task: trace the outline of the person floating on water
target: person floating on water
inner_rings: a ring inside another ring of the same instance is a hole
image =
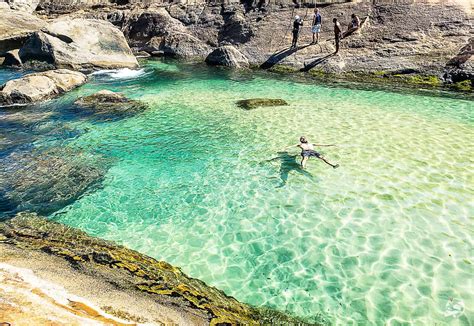
[[[315,157],[321,160],[335,169],[339,167],[339,164],[333,164],[326,160],[321,154],[314,150],[314,146],[326,147],[329,146],[334,146],[336,145],[331,145],[315,144],[309,143],[305,136],[301,136],[299,140],[300,141],[298,144],[290,146],[286,149],[297,146],[301,149],[301,168],[305,169],[309,157]]]
[[[313,36],[312,40],[312,44],[317,44],[319,41],[319,34],[321,30],[322,18],[320,13],[319,8],[315,8],[314,13],[312,30]]]
[[[292,44],[291,48],[296,48],[299,34],[300,28],[302,25],[303,27],[303,20],[302,20],[299,15],[295,16],[295,19],[293,23],[293,32],[292,30],[293,35]]]
[[[336,48],[335,53],[338,53],[339,51],[339,47],[340,41],[342,37],[342,30],[340,24],[337,20],[337,18],[334,18],[333,21],[334,25],[335,41],[335,46]]]

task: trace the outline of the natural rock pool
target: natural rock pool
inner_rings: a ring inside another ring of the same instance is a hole
[[[474,102],[465,99],[412,92],[395,92],[295,81],[263,73],[231,71],[171,62],[149,61],[141,72],[124,71],[95,74],[88,84],[53,101],[22,109],[0,110],[0,208],[4,216],[23,209],[45,212],[54,220],[79,228],[94,236],[111,240],[182,268],[190,276],[199,278],[244,302],[271,307],[313,320],[342,325],[433,325],[437,324],[468,325],[474,323],[473,297],[474,135]],[[104,89],[121,92],[148,105],[150,109],[133,116],[99,116],[73,105],[75,99]],[[298,149],[283,152],[283,148],[296,143],[302,134],[315,143],[334,143],[339,146],[322,148],[326,158],[341,165],[336,171],[316,159],[310,160],[306,171],[300,170]],[[261,97],[280,98],[288,102],[288,106],[244,110],[235,105],[238,100]],[[0,70],[0,83],[15,74]],[[68,172],[74,175],[67,183]]]

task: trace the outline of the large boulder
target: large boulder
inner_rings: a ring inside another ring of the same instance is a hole
[[[0,87],[0,106],[22,105],[46,100],[68,91],[85,83],[87,78],[83,73],[62,69],[30,74],[20,78],[9,81]]]
[[[112,69],[119,68],[134,68],[138,66],[137,60],[130,49],[122,32],[110,23],[105,21],[90,19],[59,19],[52,22],[44,29],[40,32],[34,33],[20,50],[20,57],[23,62],[34,60],[48,62],[58,68],[67,68],[77,70],[90,70],[98,68]]]
[[[248,59],[239,51],[234,47],[230,45],[225,45],[227,46],[222,46],[216,49],[209,54],[206,59],[206,63],[210,65],[225,66],[231,67],[238,68],[248,67],[249,65]]]
[[[161,37],[154,37],[149,41],[144,49],[148,52],[152,53],[162,53],[165,55],[185,59],[200,58],[204,60],[211,50],[210,47],[199,39],[187,33],[176,32],[174,33],[169,33]]]
[[[19,49],[30,36],[35,32],[46,26],[46,22],[29,13],[6,9],[0,9],[0,57],[10,50]]]
[[[151,7],[144,10],[133,10],[125,15],[123,27],[124,33],[132,47],[153,54],[157,54],[189,59],[194,58],[204,59],[209,53],[211,49],[206,43],[195,36],[182,22],[177,19],[172,17],[168,11],[164,8],[156,7]]]
[[[40,1],[41,0],[7,0],[8,3],[11,9],[16,10],[23,11],[31,13],[34,12],[38,5]]]

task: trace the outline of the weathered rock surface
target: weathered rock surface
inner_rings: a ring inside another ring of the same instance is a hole
[[[88,96],[80,98],[73,103],[84,108],[92,109],[96,115],[112,115],[122,117],[134,115],[147,109],[147,106],[142,102],[130,99],[121,94],[106,90],[103,90]]]
[[[284,100],[282,99],[276,99],[258,98],[254,98],[252,99],[248,99],[237,101],[238,106],[247,110],[254,109],[258,107],[262,107],[281,106],[285,106],[289,104]]]
[[[99,183],[108,169],[107,161],[102,158],[78,151],[66,149],[51,149],[42,152],[36,151],[29,153],[15,153],[3,159],[0,171],[0,192],[4,201],[8,201],[11,211],[15,212],[28,210],[42,214],[48,214],[58,210],[71,203],[93,186]]]
[[[29,13],[6,9],[0,9],[0,56],[2,56],[8,51],[20,48],[30,35],[39,30],[47,25],[46,22]]]
[[[144,314],[142,322],[148,324],[211,325],[298,325],[305,326],[310,324],[269,309],[259,309],[240,302],[221,291],[183,273],[181,269],[105,240],[94,238],[79,230],[27,213],[21,213],[12,219],[0,224],[0,260],[4,251],[22,250],[22,257],[29,257],[33,255],[39,259],[45,259],[44,255],[48,255],[49,260],[55,269],[63,271],[65,261],[67,266],[72,266],[75,272],[93,276],[95,284],[102,289],[109,285],[122,296],[136,303],[145,300],[151,307],[152,314]],[[126,310],[120,316],[131,316],[136,315],[130,302],[123,303],[121,308]],[[149,319],[151,317],[159,317],[156,312],[164,310],[168,312],[163,320]],[[89,288],[86,288],[86,293],[95,292]],[[80,282],[84,279],[78,275]]]
[[[11,9],[23,11],[31,13],[34,12],[38,5],[40,1],[41,0],[7,0],[8,3]]]
[[[30,74],[20,78],[9,81],[0,87],[0,106],[5,106],[27,104],[47,100],[79,86],[83,84],[87,81],[87,77],[83,73],[62,69]]]
[[[104,21],[88,19],[71,19],[63,18],[52,22],[40,32],[34,33],[20,50],[20,56],[23,62],[34,60],[47,62],[58,68],[66,68],[78,70],[90,70],[96,68],[120,68],[124,67],[133,68],[138,66],[138,62],[132,53],[121,31],[108,22]]]
[[[249,62],[247,58],[239,51],[235,47],[230,45],[226,45],[218,48],[211,52],[206,59],[206,63],[210,65],[223,66],[238,68],[243,68],[249,66]]]
[[[3,66],[16,67],[21,67],[22,63],[20,58],[19,55],[19,50],[18,49],[9,51],[5,54],[4,60],[2,64]]]

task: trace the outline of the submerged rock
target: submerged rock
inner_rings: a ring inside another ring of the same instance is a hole
[[[11,50],[18,49],[22,46],[29,36],[47,25],[48,24],[44,21],[31,14],[24,12],[7,9],[0,9],[0,56]]]
[[[231,67],[238,68],[248,67],[249,65],[248,59],[240,52],[234,47],[230,45],[226,45],[218,48],[211,52],[206,59],[206,63],[210,65],[225,66]]]
[[[101,181],[108,169],[108,163],[104,158],[84,152],[68,149],[49,149],[44,151],[34,151],[30,153],[14,153],[3,159],[0,170],[0,193],[3,193],[3,201],[8,200],[11,207],[15,207],[14,211],[31,211],[43,214],[48,214],[58,210],[73,202],[90,189],[93,185],[97,185]]]
[[[130,99],[121,94],[106,90],[102,90],[94,94],[80,98],[74,102],[78,107],[93,109],[95,114],[104,115],[110,115],[128,116],[136,114],[147,109],[147,106],[142,102]]]
[[[73,89],[85,83],[87,78],[83,73],[62,69],[30,74],[20,78],[9,81],[0,87],[0,106],[22,105],[46,100]]]
[[[284,100],[282,99],[275,99],[259,98],[255,98],[253,99],[247,99],[238,101],[237,104],[240,107],[248,110],[253,109],[259,107],[280,106],[285,106],[289,104]]]
[[[20,50],[20,56],[23,62],[32,60],[43,61],[52,64],[58,68],[68,68],[78,70],[91,70],[95,68],[104,68],[108,69],[121,68],[134,68],[138,66],[138,62],[127,43],[123,33],[109,22],[91,19],[57,19],[49,24],[48,27],[39,32],[34,33]]]

